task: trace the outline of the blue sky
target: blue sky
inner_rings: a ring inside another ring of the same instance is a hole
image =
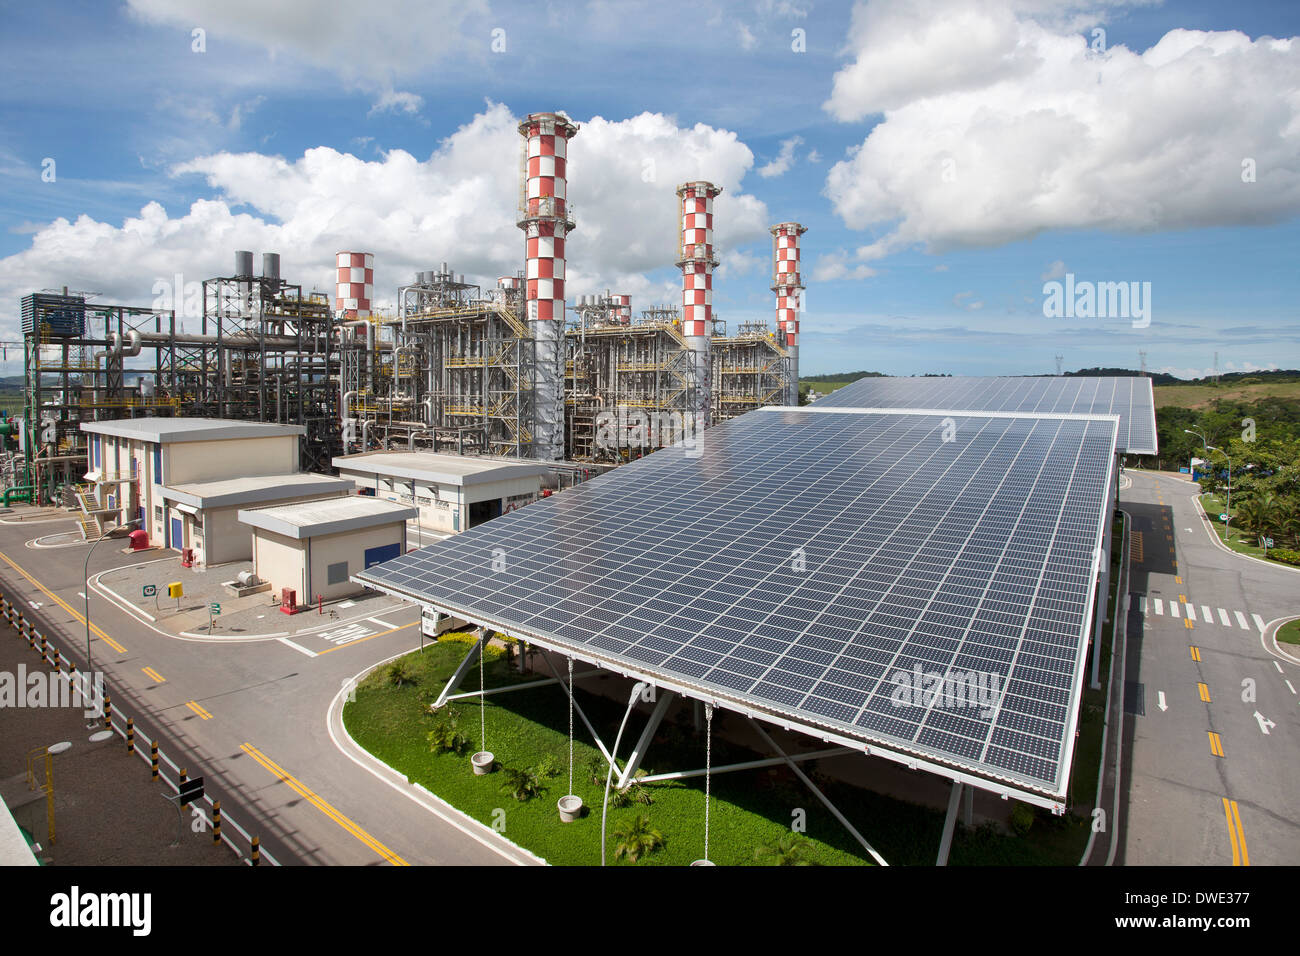
[[[102,300],[149,306],[158,283],[228,274],[234,248],[281,252],[286,278],[329,290],[334,251],[373,251],[381,303],[414,270],[445,261],[484,282],[521,267],[523,239],[514,222],[520,117],[560,109],[583,127],[571,145],[570,193],[579,225],[570,246],[569,297],[607,289],[632,293],[634,310],[674,298],[675,185],[698,177],[722,183],[716,232],[724,263],[715,281],[715,312],[729,323],[772,319],[769,224],[802,221],[807,297],[800,356],[804,374],[869,368],[890,373],[1022,374],[1099,365],[1136,367],[1143,348],[1150,368],[1188,375],[1221,369],[1300,368],[1300,39],[1300,4],[1281,2],[1068,3],[1049,0],[833,3],[793,0],[723,3],[278,3],[135,0],[128,4],[72,3],[8,6],[0,46],[0,336],[17,341],[18,297],[33,289],[64,286],[102,293]],[[1150,325],[1136,328],[1131,318],[1045,318],[1043,284],[1069,273],[1079,282],[1150,282]]]

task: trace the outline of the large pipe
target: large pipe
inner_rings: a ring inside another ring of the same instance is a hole
[[[770,230],[773,237],[773,284],[771,288],[776,295],[776,320],[778,340],[789,354],[790,369],[786,405],[798,406],[799,401],[799,376],[798,353],[799,317],[801,306],[801,291],[804,287],[801,276],[799,238],[808,230],[796,221],[776,224]]]
[[[526,234],[526,297],[527,319],[535,341],[535,398],[534,457],[544,460],[564,459],[565,263],[565,238],[574,227],[567,208],[567,141],[577,133],[579,128],[563,116],[555,113],[534,113],[518,125],[518,132],[526,139],[525,170],[525,210],[517,224]]]
[[[712,396],[711,382],[712,288],[712,270],[718,263],[713,251],[713,200],[723,189],[709,182],[698,181],[683,183],[676,191],[681,203],[681,246],[677,265],[682,269],[683,303],[683,337],[694,353],[696,376],[695,428],[707,427],[711,420]]]

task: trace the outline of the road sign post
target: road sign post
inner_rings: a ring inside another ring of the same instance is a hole
[[[142,596],[146,598],[151,596],[155,598],[155,607],[158,611],[157,592],[157,586],[154,584],[145,584],[142,589]]]
[[[213,621],[214,615],[219,616],[221,612],[221,605],[217,602],[210,602],[208,606],[209,614],[209,634],[213,629]]]

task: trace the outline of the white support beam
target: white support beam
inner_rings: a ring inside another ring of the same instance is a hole
[[[789,767],[835,817],[881,866],[889,865],[880,855],[799,767],[775,742],[752,717],[747,717],[748,721],[768,746],[782,756]]]
[[[936,866],[945,867],[947,866],[963,788],[962,784],[958,780],[953,782],[936,862]]]
[[[619,790],[626,788],[632,780],[663,718],[672,702],[677,698],[673,691],[665,691],[658,695],[655,706],[642,733],[635,744],[617,784]]]
[[[824,750],[772,758],[767,758],[713,767],[709,770],[701,769],[671,772],[646,776],[639,782],[650,783],[671,780],[677,780],[703,776],[707,773],[715,774],[761,768],[786,764],[790,761],[800,762],[810,760],[843,756],[859,752],[845,748],[832,748]]]
[[[488,629],[479,627],[479,637],[453,674],[432,706],[431,710],[436,710],[445,705],[451,695],[458,687],[471,666],[477,661],[487,641]]]

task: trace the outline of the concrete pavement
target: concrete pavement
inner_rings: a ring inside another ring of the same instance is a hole
[[[1130,865],[1295,865],[1300,858],[1300,700],[1292,690],[1300,681],[1294,664],[1269,651],[1264,632],[1271,621],[1300,613],[1300,575],[1226,552],[1213,543],[1197,503],[1198,486],[1177,477],[1130,471],[1134,483],[1121,504],[1132,515],[1129,649],[1126,688],[1125,778],[1128,783],[1121,814],[1123,834],[1118,862]]]

